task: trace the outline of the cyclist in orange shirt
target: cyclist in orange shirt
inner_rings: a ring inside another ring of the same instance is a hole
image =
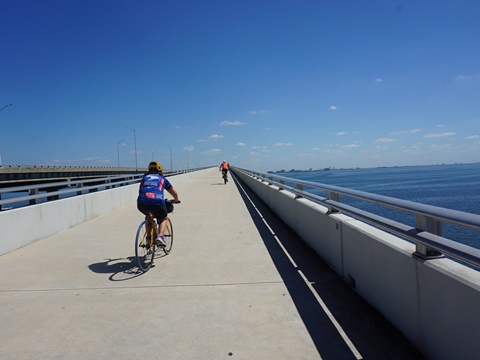
[[[227,173],[228,175],[229,165],[227,161],[226,163],[225,159],[221,164],[219,168],[222,172],[222,178],[225,178],[225,182],[229,181],[228,180]]]

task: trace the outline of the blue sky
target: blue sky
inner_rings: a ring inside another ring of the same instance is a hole
[[[169,168],[171,158],[174,168],[217,165],[224,159],[237,166],[261,171],[336,167],[340,168],[413,165],[480,161],[480,2],[474,0],[338,1],[316,0],[131,0],[0,0],[2,18],[0,25],[0,108],[12,103],[0,113],[0,150],[2,165],[135,166],[134,134],[136,138],[138,166],[144,168],[153,157]]]

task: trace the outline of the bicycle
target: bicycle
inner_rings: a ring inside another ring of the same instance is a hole
[[[222,179],[224,180],[224,184],[226,184],[228,181],[228,171],[224,170],[222,170]]]
[[[145,272],[149,270],[153,264],[156,250],[161,249],[167,255],[171,252],[173,241],[173,227],[171,219],[167,216],[167,223],[164,235],[166,246],[158,246],[155,241],[159,230],[157,222],[152,213],[149,213],[146,217],[146,219],[141,222],[136,232],[135,247],[135,255],[138,267]],[[173,201],[166,199],[167,207],[169,213],[173,211]]]

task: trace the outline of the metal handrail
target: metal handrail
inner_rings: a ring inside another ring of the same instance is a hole
[[[441,257],[445,254],[480,268],[480,250],[464,244],[442,237],[442,224],[447,223],[475,230],[480,232],[480,215],[418,203],[341,187],[286,177],[275,174],[270,174],[232,167],[233,170],[266,182],[270,185],[274,185],[281,189],[287,190],[293,193],[298,197],[302,197],[327,207],[330,213],[336,213],[340,212],[412,241],[416,244],[416,255],[426,259],[437,258]],[[417,217],[415,227],[400,223],[359,209],[340,202],[340,195],[413,214]],[[325,191],[328,197],[324,197],[310,193],[304,190],[305,187]]]
[[[0,189],[0,195],[7,193],[29,192],[29,195],[0,200],[0,208],[4,205],[13,204],[28,201],[32,204],[37,204],[39,200],[53,198],[57,199],[61,195],[70,195],[68,194],[82,195],[86,191],[91,192],[103,188],[109,189],[109,188],[137,183],[141,180],[142,174],[134,174],[136,175],[131,175],[100,178],[60,182],[52,182],[34,185],[30,185],[4,188]],[[51,188],[65,188],[61,190],[49,191],[42,193],[38,193],[43,189],[47,189]],[[91,183],[95,183],[95,185],[87,185]],[[71,188],[71,186],[76,186],[75,188]]]
[[[28,185],[0,188],[0,194],[3,193],[24,192],[36,189],[38,190],[47,188],[69,186],[88,183],[93,182],[97,182],[102,181],[106,183],[108,181],[113,182],[113,184],[121,183],[123,181],[115,181],[121,179],[123,180],[129,177],[132,179],[141,177],[141,174],[132,174],[130,175],[118,176],[99,178],[95,178],[79,180],[74,180],[59,182],[51,182],[33,185]]]
[[[78,195],[85,195],[82,193],[86,191],[91,192],[103,188],[108,189],[114,187],[134,184],[139,182],[144,174],[127,174],[119,176],[113,176],[56,182],[50,182],[39,184],[0,188],[0,211],[2,206],[27,201],[31,204],[37,204],[42,199],[57,199],[62,195],[67,195],[71,194]],[[164,172],[164,175],[169,177],[199,170],[205,168],[198,168],[194,169],[189,169]],[[1,195],[9,193],[18,193],[20,192],[28,192],[30,195],[21,196],[2,200]],[[48,191],[44,193],[38,193],[44,189],[58,189],[54,191]],[[73,185],[77,187],[72,188]]]

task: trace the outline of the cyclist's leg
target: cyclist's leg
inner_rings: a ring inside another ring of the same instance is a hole
[[[145,215],[145,220],[149,220],[149,216],[148,218],[149,213],[153,213],[153,211],[152,206],[147,204],[137,203],[137,208],[141,213]],[[146,221],[145,224],[145,229],[148,239],[150,241],[151,225],[150,221]]]
[[[157,219],[157,220],[159,223],[159,234],[164,237],[166,228],[167,227],[168,217],[166,217],[160,220]]]
[[[163,237],[165,232],[167,215],[168,213],[165,205],[157,205],[154,214],[156,218],[159,228],[158,235],[159,237]],[[165,241],[161,240],[160,240],[161,243]]]
[[[145,224],[145,226],[147,234],[150,234],[151,232],[151,225],[150,221],[147,221]],[[145,215],[145,220],[149,220],[149,216],[147,215]]]

